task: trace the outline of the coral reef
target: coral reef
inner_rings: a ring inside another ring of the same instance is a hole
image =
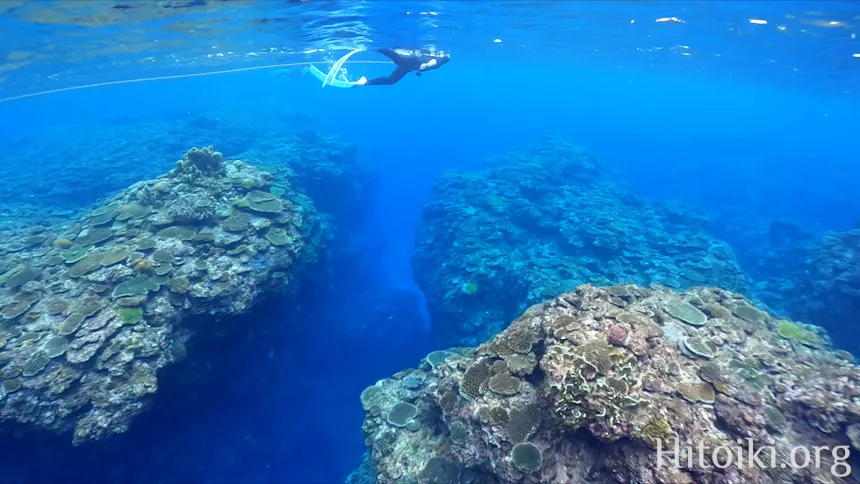
[[[342,225],[350,224],[359,225],[368,212],[360,212],[370,205],[375,188],[374,174],[357,162],[353,146],[336,137],[318,135],[307,128],[310,123],[307,119],[294,120],[284,116],[263,125],[237,116],[224,120],[214,117],[182,115],[168,123],[121,120],[103,125],[46,129],[25,137],[0,139],[0,144],[8,171],[4,173],[6,183],[0,184],[0,194],[7,210],[0,214],[0,229],[37,224],[46,225],[61,224],[107,194],[117,192],[141,180],[151,179],[172,168],[171,163],[181,157],[188,147],[204,143],[217,145],[220,151],[232,159],[254,160],[254,164],[274,174],[275,192],[298,182],[304,193],[314,199],[320,213],[330,213],[340,209],[358,217],[343,217]],[[179,203],[194,206],[198,201],[190,199]],[[195,168],[205,171],[210,168],[204,165]]]
[[[271,166],[279,170],[278,175],[301,184],[303,191],[312,198],[319,212],[332,214],[338,221],[338,225],[345,231],[354,231],[359,227],[372,211],[373,197],[377,190],[375,173],[357,161],[355,146],[336,137],[320,135],[310,130],[302,130],[286,138],[286,144],[267,149],[268,153],[280,154],[277,158],[264,162],[264,166]]]
[[[804,260],[808,258],[815,246],[816,234],[806,230],[795,222],[787,219],[763,220],[753,214],[734,210],[723,214],[715,219],[711,225],[715,234],[731,245],[743,270],[753,282],[749,295],[775,312],[790,314],[791,310],[787,305],[793,301],[786,297],[795,288],[797,276],[802,274]]]
[[[367,415],[363,427],[369,449],[368,459],[349,482],[406,483],[509,482],[532,483],[729,483],[832,483],[845,482],[849,445],[857,450],[860,418],[860,370],[846,353],[832,351],[823,329],[773,318],[739,295],[716,288],[697,287],[680,294],[660,285],[649,289],[632,285],[603,287],[586,285],[528,309],[505,330],[477,348],[457,348],[431,354],[418,368],[403,371],[366,389],[360,398]],[[721,466],[725,459],[711,460],[714,451],[724,445],[735,449],[739,440],[744,449],[762,449],[765,457],[755,462]],[[789,466],[792,449],[802,445],[821,459],[816,465]],[[692,452],[702,446],[703,460],[683,456],[673,465],[675,441]],[[692,325],[678,308],[690,306],[706,318],[700,325]],[[498,391],[491,382],[496,377],[518,382],[515,391]],[[406,409],[411,420],[391,422],[389,415]],[[690,340],[696,340],[697,351],[690,352]],[[536,365],[521,365],[531,359]]]
[[[860,251],[860,230],[815,234],[804,229],[794,222],[785,219],[757,223],[751,218],[735,214],[722,217],[714,223],[715,230],[733,246],[744,269],[754,281],[750,294],[773,312],[825,327],[836,345],[857,352],[860,348],[856,342],[860,336],[855,326],[844,322],[853,320],[860,311],[860,266],[857,255]]]
[[[491,161],[486,170],[474,173],[448,172],[438,177],[430,199],[425,203],[418,233],[418,249],[413,259],[416,279],[426,295],[436,329],[444,344],[473,343],[494,334],[527,306],[551,298],[584,283],[606,284],[613,283],[660,284],[679,289],[704,284],[737,291],[745,289],[748,281],[736,263],[731,248],[708,233],[708,220],[698,212],[672,203],[652,203],[638,198],[607,176],[608,170],[586,151],[568,143],[549,140],[521,153],[510,154]]]
[[[814,245],[799,262],[797,269],[785,275],[769,280],[767,285],[772,295],[767,301],[784,308],[785,312],[794,318],[826,327],[837,343],[854,351],[860,349],[857,345],[858,334],[856,326],[849,323],[856,320],[860,310],[860,228],[851,231],[825,233]]]
[[[813,246],[816,235],[806,230],[794,221],[787,219],[763,221],[753,214],[730,211],[716,218],[711,225],[715,234],[732,246],[743,269],[753,281],[764,281],[783,276],[797,270],[798,265]]]
[[[148,181],[138,182],[65,226],[31,227],[25,232],[4,231],[0,252],[0,306],[2,310],[0,332],[0,419],[62,432],[73,430],[73,443],[81,443],[125,431],[133,418],[144,410],[158,387],[157,370],[186,357],[186,342],[198,332],[217,331],[210,321],[243,313],[268,294],[293,288],[303,264],[316,258],[324,227],[309,198],[292,185],[281,185],[274,195],[272,175],[241,161],[228,161],[211,147],[189,151],[169,173]]]

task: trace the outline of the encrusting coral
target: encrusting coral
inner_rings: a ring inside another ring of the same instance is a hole
[[[133,418],[143,411],[157,387],[157,370],[185,356],[185,341],[208,326],[187,324],[191,318],[219,318],[244,312],[266,294],[290,288],[304,262],[316,259],[321,223],[311,201],[291,186],[280,186],[277,194],[266,195],[266,210],[235,207],[236,199],[261,198],[258,192],[274,186],[271,175],[244,162],[227,160],[211,147],[189,151],[170,172],[152,180],[136,183],[67,226],[38,229],[44,235],[20,250],[3,252],[0,264],[0,418],[62,432],[73,430],[75,444],[125,431]],[[4,233],[4,237],[20,240],[22,234]],[[244,187],[246,180],[253,180],[254,192]]]
[[[403,371],[369,388],[362,396],[366,416],[363,428],[369,450],[366,462],[347,482],[360,483],[583,483],[834,483],[845,482],[849,446],[860,447],[860,368],[843,352],[832,352],[828,337],[820,328],[773,318],[736,294],[716,288],[693,288],[682,294],[660,286],[648,289],[633,285],[601,287],[586,285],[528,309],[505,330],[479,347],[432,352],[417,369]],[[737,441],[774,452],[774,465],[766,458],[753,465],[711,466],[712,451],[721,446],[737,447]],[[686,449],[704,448],[704,467],[697,458],[673,466],[656,458],[660,448],[664,459],[672,459],[676,441]],[[819,456],[819,464],[791,468],[791,450],[802,445]],[[389,417],[406,408],[413,423],[409,429]],[[517,381],[517,391],[496,391],[494,380]],[[420,388],[405,382],[420,379]]]

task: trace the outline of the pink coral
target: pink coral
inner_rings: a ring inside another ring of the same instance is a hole
[[[608,329],[607,339],[610,344],[617,346],[623,346],[630,332],[622,326],[618,325],[613,325]]]

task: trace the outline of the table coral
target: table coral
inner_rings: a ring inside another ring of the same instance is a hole
[[[4,390],[0,400],[0,420],[25,423],[60,432],[72,432],[76,444],[125,431],[134,417],[144,410],[157,387],[158,369],[185,357],[184,340],[210,326],[189,323],[193,319],[208,319],[242,313],[267,294],[291,287],[305,262],[316,259],[319,246],[309,236],[321,230],[321,221],[310,200],[291,184],[282,185],[282,196],[251,194],[252,199],[267,198],[264,211],[232,207],[233,201],[250,195],[239,181],[255,179],[255,187],[266,189],[274,182],[269,174],[245,162],[226,160],[211,147],[187,152],[173,170],[155,179],[136,183],[77,219],[67,220],[63,226],[45,228],[43,237],[26,249],[2,253],[0,303],[5,324],[0,325],[0,381]],[[264,220],[269,228],[268,235],[253,228]],[[23,239],[12,230],[2,235],[10,240]]]
[[[632,285],[603,287],[584,285],[531,308],[490,341],[475,349],[451,348],[448,357],[422,361],[418,369],[400,373],[369,388],[362,396],[366,416],[363,427],[369,451],[366,462],[350,482],[403,483],[459,482],[466,475],[472,482],[495,483],[716,483],[723,482],[772,483],[847,482],[829,472],[835,461],[831,451],[820,452],[821,466],[783,467],[792,446],[860,446],[860,368],[830,348],[827,336],[819,331],[820,344],[814,348],[784,336],[786,322],[760,310],[755,324],[733,313],[729,308],[752,305],[740,295],[715,288],[692,288],[682,295],[662,286],[648,289]],[[734,446],[738,440],[776,449],[776,466],[718,467],[708,464],[709,451],[721,445]],[[679,467],[658,465],[657,451],[677,442],[694,449],[701,444],[705,450],[705,467],[694,460]],[[539,365],[519,377],[519,392],[492,392],[494,377],[515,378],[508,373],[512,352],[519,358],[534,358]],[[671,301],[681,300],[702,313],[719,314],[697,327],[676,319]],[[408,429],[390,425],[388,414],[399,411],[405,401],[421,415],[421,427]],[[710,360],[685,351],[682,342],[694,340],[708,348]],[[622,323],[629,334],[609,345],[608,336]],[[401,379],[423,377],[421,388],[402,384]]]

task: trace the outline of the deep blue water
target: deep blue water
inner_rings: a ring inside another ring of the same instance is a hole
[[[279,140],[282,117],[298,117],[316,133],[336,135],[355,146],[358,161],[371,170],[377,189],[353,242],[337,239],[334,244],[356,244],[355,258],[336,264],[321,282],[307,284],[298,301],[271,301],[246,318],[290,327],[261,343],[203,349],[218,356],[209,379],[190,395],[167,374],[153,409],[141,417],[127,434],[72,450],[66,436],[35,435],[3,441],[2,481],[227,481],[340,482],[360,463],[363,447],[359,393],[374,381],[416,364],[432,348],[432,324],[411,270],[415,228],[436,176],[445,170],[477,170],[488,157],[523,148],[546,137],[561,137],[592,150],[635,193],[653,200],[673,200],[702,210],[714,221],[732,211],[752,225],[788,217],[812,233],[853,228],[860,218],[860,148],[860,42],[855,37],[858,13],[849,2],[765,2],[539,3],[475,2],[468,9],[448,2],[379,2],[346,14],[335,1],[306,6],[274,1],[241,10],[249,18],[269,17],[273,8],[306,28],[302,35],[242,25],[215,39],[192,37],[185,47],[65,61],[49,56],[16,70],[0,71],[0,98],[82,84],[255,65],[313,61],[324,67],[333,54],[303,49],[433,44],[452,52],[451,63],[420,78],[410,75],[395,86],[354,89],[325,88],[298,67],[99,87],[0,102],[0,145],[7,153],[0,166],[0,183],[22,183],[24,171],[48,184],[86,186],[92,180],[52,177],[70,147],[82,154],[113,139],[117,143],[171,142],[186,148],[211,143],[207,136],[186,132],[188,119],[220,119],[247,129],[242,153]],[[0,10],[5,29],[0,55],[46,48],[36,36],[55,35],[61,28]],[[218,44],[217,52],[255,51],[271,44],[278,53],[214,63],[206,58],[205,43]],[[145,179],[167,170],[176,159],[152,159],[142,153],[130,178]],[[141,25],[121,24],[88,31],[87,36],[154,38],[155,33],[131,32]],[[349,65],[350,76],[386,73],[390,65]],[[96,201],[84,198],[61,202],[76,211]],[[87,164],[98,165],[111,153],[93,149]],[[382,60],[380,55],[365,51],[353,59]],[[153,131],[141,125],[155,126],[162,139],[140,139]],[[768,25],[751,25],[749,18],[768,18]],[[675,15],[685,23],[654,21]],[[9,200],[9,210],[19,210],[19,200]],[[853,349],[854,341],[837,341]]]

